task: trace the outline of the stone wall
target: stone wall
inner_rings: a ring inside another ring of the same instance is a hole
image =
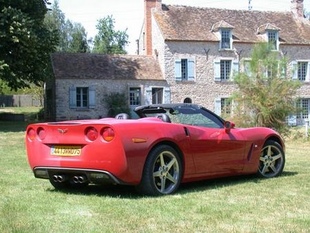
[[[161,87],[168,88],[166,81],[161,81],[127,80],[109,80],[87,79],[80,79],[76,80],[68,79],[57,79],[56,82],[56,121],[62,120],[83,119],[96,119],[106,117],[108,113],[108,111],[105,106],[104,97],[106,94],[115,93],[123,93],[127,96],[129,96],[129,87],[140,87],[142,94],[142,104],[146,104],[146,91],[148,87]],[[73,109],[69,107],[69,91],[70,87],[88,87],[92,85],[95,89],[95,107],[86,109]]]
[[[168,41],[164,42],[157,33],[153,33],[153,48],[156,49],[165,47],[165,54],[159,54],[158,62],[160,62],[166,79],[171,88],[171,102],[183,102],[186,97],[191,98],[193,103],[200,104],[215,112],[215,99],[232,97],[233,92],[237,90],[237,86],[234,84],[233,80],[221,82],[215,81],[214,76],[214,61],[217,59],[229,59],[239,61],[239,70],[243,70],[242,63],[242,59],[249,59],[253,48],[253,44],[235,43],[233,50],[223,51],[219,51],[219,43],[193,42],[188,42]],[[190,82],[186,81],[175,81],[175,59],[190,58],[195,61],[195,80]],[[286,57],[289,65],[291,61],[300,60],[304,60],[310,62],[310,51],[307,46],[303,45],[280,46],[280,51],[278,52],[280,57]],[[297,96],[303,98],[310,98],[310,80],[307,80],[297,92]],[[287,71],[289,76],[292,71],[290,65],[289,66]]]

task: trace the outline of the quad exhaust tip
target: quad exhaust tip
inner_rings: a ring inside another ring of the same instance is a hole
[[[87,182],[87,178],[84,176],[80,175],[78,176],[73,176],[72,178],[72,182],[78,184],[82,184]],[[63,175],[55,175],[57,174],[53,175],[53,181],[57,183],[61,183],[67,180],[67,177]]]
[[[56,182],[60,183],[65,181],[66,179],[66,177],[62,175],[53,175],[53,179],[55,183]]]
[[[84,176],[74,176],[72,180],[73,180],[74,183],[79,183],[80,184],[88,182],[87,181],[86,177]]]

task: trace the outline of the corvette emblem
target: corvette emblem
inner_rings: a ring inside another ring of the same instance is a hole
[[[68,130],[69,129],[62,129],[58,128],[58,132],[62,134],[66,133]]]

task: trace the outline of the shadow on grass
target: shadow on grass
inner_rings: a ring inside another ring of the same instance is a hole
[[[25,131],[27,127],[30,123],[25,121],[0,121],[0,132],[23,132]]]
[[[227,177],[214,179],[205,180],[189,183],[182,184],[180,188],[179,189],[179,193],[182,193],[199,192],[212,189],[217,189],[235,185],[246,183],[259,183],[268,179],[259,177],[255,174],[251,174],[253,175],[243,175],[231,177]],[[283,172],[280,176],[272,178],[270,178],[274,180],[285,176],[294,176],[298,174],[299,173],[295,172],[283,171]]]
[[[109,197],[118,198],[122,198],[135,199],[143,197],[136,191],[134,186],[118,185],[89,185],[86,187],[82,188],[62,189],[59,190],[52,187],[48,189],[47,190],[47,191],[52,192],[57,192],[69,194],[80,195],[91,195]]]
[[[137,199],[145,197],[152,198],[152,197],[142,195],[137,192],[134,186],[118,185],[90,185],[81,189],[71,189],[57,190],[51,187],[46,191],[53,192],[59,192],[68,194],[81,195],[91,195],[108,197],[119,198]],[[194,182],[182,184],[180,186],[176,193],[181,195],[184,194],[204,191],[209,190],[218,189],[231,186],[250,182],[255,183],[259,183],[266,179],[260,178],[255,175],[247,175],[245,176],[241,176],[221,178],[205,180]],[[294,172],[284,171],[281,176],[271,179],[276,179],[285,176],[295,176],[298,172]]]

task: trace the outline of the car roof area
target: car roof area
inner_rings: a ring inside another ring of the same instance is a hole
[[[145,117],[147,113],[148,114],[166,113],[169,112],[171,113],[177,110],[182,109],[191,109],[196,110],[201,108],[200,106],[195,104],[181,103],[174,103],[172,104],[155,104],[139,106],[134,109],[134,111],[141,117]]]

